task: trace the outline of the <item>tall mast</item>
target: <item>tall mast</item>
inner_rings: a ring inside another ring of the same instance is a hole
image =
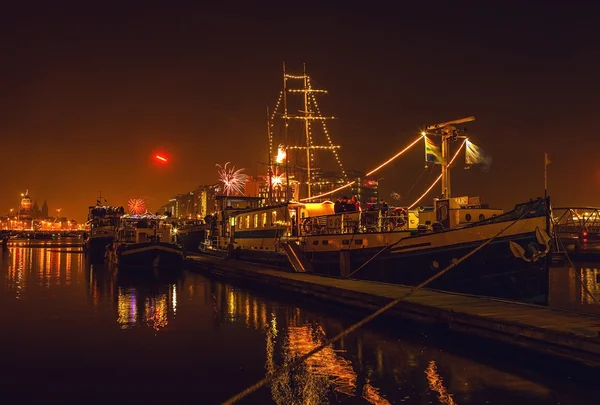
[[[285,62],[283,62],[283,93],[284,125],[284,134],[285,144],[289,146],[288,131],[288,122],[287,99],[287,79],[285,66]],[[290,195],[289,197],[290,188],[289,184],[288,155],[288,149],[286,146],[285,151],[285,155],[286,187],[286,201],[290,201]]]
[[[311,145],[309,131],[309,125],[308,94],[308,87],[306,69],[306,65],[304,62],[303,66],[304,96],[304,103],[305,125],[306,147],[307,177],[307,197],[310,198],[311,196],[311,164],[310,166]]]
[[[443,198],[450,198],[451,196],[450,169],[449,171],[450,148],[449,141],[452,138],[443,130],[441,150],[442,154],[442,170],[441,193]]]
[[[293,88],[290,89],[284,88],[284,107],[286,119],[296,119],[305,120],[304,127],[306,138],[306,146],[292,146],[288,145],[286,148],[286,163],[287,161],[287,150],[292,149],[306,149],[307,181],[307,196],[309,199],[312,195],[311,182],[311,176],[313,169],[311,166],[311,156],[314,156],[314,149],[325,150],[332,150],[341,147],[333,144],[329,138],[329,145],[314,145],[311,140],[311,135],[310,120],[318,120],[322,122],[329,119],[335,119],[335,117],[326,117],[321,115],[317,106],[317,115],[313,114],[314,112],[309,109],[309,96],[316,103],[313,93],[320,93],[327,94],[327,90],[317,89],[312,88],[309,77],[306,72],[306,65],[304,64],[304,68],[303,75],[296,75],[284,74],[285,78],[292,79],[303,80],[303,86],[301,89]],[[300,110],[301,115],[287,115],[287,111],[286,96],[288,92],[291,93],[304,93],[304,111]],[[325,135],[329,137],[326,130],[324,126]],[[284,79],[284,85],[288,84]],[[287,120],[286,122],[286,130],[287,128]]]
[[[465,118],[438,124],[429,126],[425,129],[428,131],[434,131],[434,135],[441,136],[442,156],[442,169],[441,190],[443,198],[449,199],[451,196],[450,168],[449,166],[450,160],[450,140],[455,141],[460,138],[462,139],[466,138],[466,131],[457,129],[454,125],[473,121],[475,117],[471,116]]]
[[[268,196],[268,204],[272,204],[272,165],[272,135],[270,129],[270,118],[268,105],[266,109],[267,119],[267,124],[268,146],[268,179],[269,183]]]

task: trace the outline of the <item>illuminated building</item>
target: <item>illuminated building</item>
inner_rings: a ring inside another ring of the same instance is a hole
[[[202,219],[207,215],[215,213],[215,198],[219,193],[219,184],[208,185],[200,186],[189,192],[177,195],[159,209],[159,213],[170,212],[173,217],[179,219]]]
[[[32,201],[28,193],[28,191],[25,192],[27,193],[21,194],[22,198],[20,204],[19,215],[19,219],[24,221],[33,219],[32,218]]]
[[[194,191],[195,198],[194,203],[194,211],[197,217],[203,219],[206,215],[210,215],[214,214],[215,210],[215,198],[218,194],[219,188],[219,184],[213,184],[211,185],[206,185],[197,187]]]

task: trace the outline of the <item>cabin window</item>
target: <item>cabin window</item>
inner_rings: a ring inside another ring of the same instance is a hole
[[[254,214],[254,225],[253,223],[254,228],[258,228],[258,214]]]
[[[471,221],[471,216],[470,214],[466,214],[465,217],[465,219],[467,222]]]
[[[266,227],[267,225],[267,213],[265,212],[266,213],[262,213],[262,227]]]
[[[237,217],[237,227],[238,229],[242,229],[242,219],[241,217]]]
[[[277,220],[277,211],[273,210],[275,211],[272,211],[271,216],[271,220],[272,224],[275,224]]]
[[[363,240],[361,239],[356,239],[355,242],[356,245],[361,245],[363,244]]]
[[[328,242],[328,240],[323,240],[322,243],[324,245],[328,245],[329,240]]]
[[[481,221],[485,220],[485,216],[484,214],[480,214],[479,216],[479,220]]]
[[[245,228],[249,229],[250,227],[250,215],[246,215],[245,220]]]
[[[313,245],[318,245],[319,243],[319,241],[318,240],[314,240],[313,243]]]
[[[350,241],[346,239],[344,240],[342,240],[342,244],[345,245],[349,245]]]

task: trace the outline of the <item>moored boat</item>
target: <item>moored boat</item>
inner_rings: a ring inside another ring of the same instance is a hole
[[[389,207],[385,204],[372,204],[364,212],[355,199],[340,211],[332,201],[322,201],[334,193],[361,182],[360,177],[341,186],[336,184],[320,194],[311,194],[321,183],[311,176],[312,149],[321,148],[336,150],[336,146],[329,140],[330,146],[315,146],[309,125],[318,113],[307,104],[306,97],[302,116],[291,116],[284,112],[283,119],[296,118],[305,121],[306,145],[282,145],[275,160],[278,165],[272,165],[272,138],[269,124],[269,187],[266,207],[262,201],[245,209],[233,210],[227,205],[232,199],[244,197],[227,196],[221,199],[216,224],[211,226],[203,251],[212,254],[226,255],[232,258],[284,266],[299,272],[309,271],[342,277],[359,278],[411,285],[418,285],[454,262],[456,267],[426,286],[452,291],[526,300],[547,296],[548,277],[546,256],[550,249],[550,208],[549,197],[518,204],[508,212],[482,204],[479,197],[455,197],[451,195],[450,167],[460,151],[465,148],[465,166],[489,165],[489,159],[466,137],[466,129],[456,127],[474,120],[470,117],[429,126],[421,134],[425,144],[426,164],[441,165],[441,174],[419,199],[409,206]],[[307,167],[303,181],[296,180],[296,184],[305,188],[304,198],[300,197],[299,186],[294,193],[294,198],[290,198],[288,167]],[[441,179],[441,192],[430,211],[415,207]],[[306,158],[301,162],[288,162],[287,149],[307,150]],[[366,175],[371,175],[419,142],[419,137],[407,147]],[[274,198],[276,183],[278,188],[285,187],[285,199]],[[303,93],[313,92],[305,72]],[[462,141],[453,157],[450,152],[451,142]],[[428,137],[441,137],[441,152]],[[286,172],[278,174],[283,162]]]
[[[206,235],[206,230],[207,226],[203,220],[196,220],[192,221],[186,221],[174,228],[174,232],[178,241],[186,252],[199,252],[199,245],[204,242]]]
[[[175,243],[171,225],[166,221],[168,217],[149,214],[141,215],[123,215],[120,219],[120,223],[115,236],[115,240],[106,248],[106,256],[109,262],[120,267],[128,266],[163,267],[180,267],[183,262],[184,254],[181,246]]]
[[[106,246],[112,243],[114,239],[115,232],[120,216],[124,214],[124,208],[115,206],[100,206],[101,196],[96,206],[90,206],[88,214],[88,224],[90,228],[89,234],[84,234],[83,241],[85,253],[91,262],[102,262],[104,258]]]

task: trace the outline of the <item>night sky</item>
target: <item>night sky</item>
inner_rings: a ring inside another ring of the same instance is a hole
[[[150,210],[156,210],[171,196],[217,180],[215,164],[229,161],[253,175],[263,171],[266,158],[265,109],[274,105],[282,85],[281,65],[284,60],[290,73],[300,73],[304,62],[315,83],[330,92],[320,98],[323,114],[339,117],[328,125],[335,142],[343,145],[340,155],[346,169],[370,170],[412,141],[423,126],[472,115],[477,119],[469,126],[471,139],[494,158],[490,171],[464,170],[459,163],[453,171],[453,195],[479,195],[493,206],[508,209],[518,202],[543,195],[544,151],[550,153],[549,192],[556,205],[600,205],[600,165],[597,128],[600,86],[598,9],[589,5],[533,3],[476,3],[462,7],[428,2],[420,8],[399,2],[392,8],[359,8],[342,1],[343,6],[315,6],[237,8],[232,5],[226,10],[143,7],[88,9],[32,8],[24,10],[4,10],[0,19],[0,124],[3,165],[0,186],[0,216],[18,205],[20,193],[29,189],[32,198],[71,218],[83,221],[100,190],[111,205],[126,205],[129,198],[145,198]],[[427,188],[426,177],[407,194],[424,169],[423,147],[419,147],[379,174],[384,198],[394,191],[404,196],[406,206]],[[169,165],[157,165],[151,157],[159,151],[171,158]]]

